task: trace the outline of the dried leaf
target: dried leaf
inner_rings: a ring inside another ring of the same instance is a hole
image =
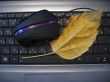
[[[52,41],[51,45],[54,52],[55,53],[56,53],[61,57],[65,59],[71,60],[81,55],[86,52],[93,43],[95,40],[97,36],[98,32],[98,28],[100,25],[100,23],[102,12],[98,11],[95,11],[91,12],[87,12],[80,15],[74,16],[73,18],[73,15],[70,19],[69,23],[65,28],[60,36],[57,40]]]
[[[65,46],[57,51],[54,53],[56,53],[61,57],[65,59],[71,60],[75,58],[80,56],[87,51],[88,51],[89,48],[94,42],[98,33],[97,31],[95,32],[89,36],[85,37],[81,37],[81,38],[78,37],[74,38],[74,39],[71,45],[69,45],[65,47]]]

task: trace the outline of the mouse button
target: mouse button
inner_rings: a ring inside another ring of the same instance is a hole
[[[49,39],[57,37],[59,35],[59,31],[60,25],[56,23],[54,24],[46,25],[44,28],[44,26],[37,28],[33,29],[35,30],[29,30],[32,31],[32,35],[30,36],[34,36],[38,38],[45,38],[43,37],[48,38],[49,38]]]
[[[41,10],[43,11],[40,11],[24,19],[22,19],[24,20],[15,27],[17,28],[14,28],[14,32],[15,32],[20,29],[23,28],[24,28],[30,25],[37,24],[47,21],[56,20],[57,22],[57,17],[54,15],[52,15],[54,14],[46,10]]]
[[[15,36],[17,39],[25,39],[33,37],[32,36],[32,32],[31,31],[27,31],[25,32],[24,32]]]

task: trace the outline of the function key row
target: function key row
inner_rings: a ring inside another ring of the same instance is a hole
[[[24,18],[29,16],[33,14],[33,12],[28,12],[22,13],[24,12],[20,13],[22,12],[19,12],[15,13],[0,13],[0,18]],[[66,15],[66,17],[70,17],[72,15],[82,13],[82,11],[78,11],[70,12],[63,12],[65,11],[61,12],[62,11],[58,12],[52,12],[55,16],[60,17],[62,17],[65,13]],[[109,18],[110,17],[110,13],[108,12],[104,12],[102,17],[105,18]]]
[[[0,13],[0,19],[4,19],[7,18],[5,19],[10,18],[24,18],[29,16],[33,13],[23,13],[17,12],[19,13]]]
[[[6,27],[6,26],[15,26],[16,23],[18,24],[20,22],[20,20],[22,20],[23,18],[30,16],[32,13],[8,13],[8,14],[2,14],[2,13],[0,14],[0,27],[1,27],[3,26]],[[103,16],[104,16],[104,18],[102,16],[103,20],[101,21],[101,24],[102,26],[110,26],[110,17],[109,16],[110,13],[104,13],[104,15]],[[74,15],[82,12],[74,12],[74,13],[68,13],[65,15],[65,17],[63,17],[63,23],[62,23],[62,21],[61,21],[60,20],[58,21],[62,25],[62,24],[68,24],[66,23],[69,16],[70,17],[72,14]],[[57,16],[59,19],[62,19],[61,17],[65,14],[64,12],[53,12],[54,15]],[[2,19],[2,18],[6,18],[6,19]],[[106,19],[106,17],[108,18]],[[9,22],[9,25],[8,25]],[[19,20],[19,19],[21,19]],[[59,17],[60,17],[60,18]],[[17,19],[18,19],[18,20]]]

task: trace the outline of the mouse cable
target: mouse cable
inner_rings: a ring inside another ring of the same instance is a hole
[[[91,8],[87,8],[81,7],[83,8],[76,8],[66,12],[62,17],[63,18],[64,16],[65,18],[68,13],[73,13],[74,11],[81,10],[86,10],[95,11],[95,10]]]
[[[83,7],[81,8],[76,8],[71,10],[64,13],[65,14],[61,16],[61,20],[62,18],[66,19],[67,18],[67,14],[72,13],[74,16],[74,12],[78,11],[79,10],[84,10],[88,11],[86,10],[91,11],[96,11],[94,9],[90,8]],[[59,34],[61,34],[63,29],[64,29],[65,25],[64,27],[65,20],[62,20],[63,25],[62,23],[61,27],[62,26],[59,30]]]

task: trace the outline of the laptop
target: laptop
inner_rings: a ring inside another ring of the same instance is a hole
[[[24,1],[18,0],[2,0],[4,1],[0,1],[0,82],[110,82],[110,5],[109,7],[110,1],[108,0],[32,0],[22,0]],[[89,51],[85,53],[81,56],[73,60],[65,60],[54,54],[50,56],[40,57],[38,58],[22,59],[22,57],[37,55],[37,52],[42,53],[51,50],[50,46],[49,45],[50,42],[48,40],[40,41],[38,42],[38,46],[33,46],[28,48],[26,47],[21,46],[16,40],[16,39],[13,34],[13,29],[16,25],[17,24],[25,18],[36,12],[40,10],[46,9],[52,12],[58,18],[61,25],[65,26],[69,17],[73,14],[81,13],[89,10],[80,10],[69,13],[63,19],[62,15],[67,12],[73,9],[78,8],[83,8],[81,7],[87,8],[98,9],[103,11],[103,17],[102,15],[100,30],[97,38],[95,42],[89,50]],[[62,21],[59,20],[64,20]]]

